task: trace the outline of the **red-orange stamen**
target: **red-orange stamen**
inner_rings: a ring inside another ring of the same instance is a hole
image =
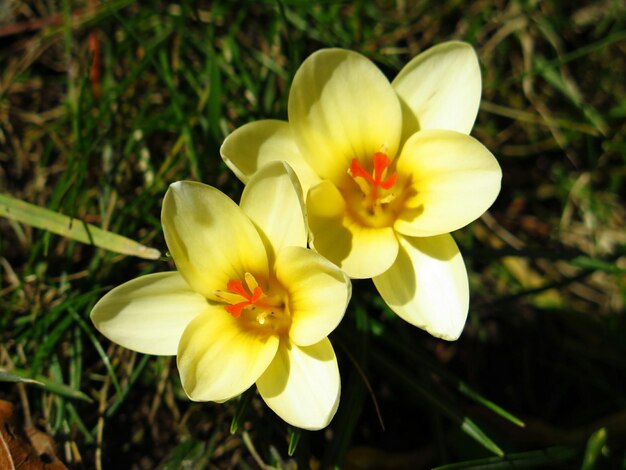
[[[250,305],[255,305],[263,293],[261,288],[258,286],[255,287],[253,292],[249,293],[245,288],[242,281],[238,280],[229,280],[227,284],[227,290],[240,296],[247,300],[238,303],[225,306],[226,311],[230,313],[234,318],[238,318],[241,314],[244,308]]]
[[[391,159],[381,152],[376,152],[373,156],[373,175],[367,172],[360,164],[357,158],[352,158],[350,169],[350,173],[353,178],[362,177],[373,186],[374,193],[376,192],[376,188],[380,187],[384,189],[391,189],[397,180],[397,174],[395,171],[384,180],[382,176],[391,163]]]

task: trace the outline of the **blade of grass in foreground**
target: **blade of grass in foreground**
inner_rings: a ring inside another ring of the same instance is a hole
[[[89,244],[115,252],[147,259],[157,259],[161,256],[157,249],[147,247],[135,241],[114,233],[106,231],[77,219],[16,199],[0,193],[0,215],[8,218],[76,240],[83,243]]]

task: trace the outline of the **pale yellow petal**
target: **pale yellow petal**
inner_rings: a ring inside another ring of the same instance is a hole
[[[242,209],[255,224],[265,243],[272,264],[276,254],[284,246],[295,246],[306,247],[308,239],[302,190],[293,170],[283,162],[271,162],[266,165],[254,175],[244,189],[241,199],[240,205]]]
[[[326,180],[310,189],[307,199],[307,208],[309,227],[311,234],[311,243],[315,250],[337,265],[351,278],[369,278],[380,274],[389,268],[395,259],[398,249],[398,244],[395,233],[392,227],[375,228],[365,227],[351,219],[347,211],[346,204],[341,194],[333,184]]]
[[[214,298],[215,290],[224,290],[230,279],[242,279],[246,271],[262,278],[268,278],[268,262],[265,247],[257,230],[249,219],[232,200],[215,188],[197,182],[178,182],[171,185],[164,198],[161,218],[166,242],[169,250],[181,274],[195,291],[209,298]]]
[[[469,134],[476,118],[480,102],[481,90],[481,75],[478,60],[474,49],[467,43],[453,41],[440,44],[429,49],[418,55],[403,68],[392,83],[401,100],[403,112],[403,141],[419,129],[447,129]]]
[[[330,423],[338,407],[340,395],[340,377],[335,353],[329,340],[325,338],[312,346],[301,347],[281,341],[277,356],[257,382],[259,393],[270,408],[287,423],[302,429],[317,430],[324,428]]]
[[[242,327],[241,321],[232,317],[222,306],[214,306],[210,311],[195,318],[184,331],[179,345],[177,363],[183,388],[189,397],[195,401],[224,401],[240,394],[252,386],[265,371],[274,358],[279,344],[278,336],[262,336]]]
[[[221,156],[227,165],[243,183],[247,184],[250,178],[261,168],[268,163],[274,161],[286,161],[294,170],[298,176],[305,193],[312,184],[316,184],[320,180],[310,166],[303,158],[294,140],[289,123],[278,120],[262,120],[246,124],[232,132],[225,140],[220,150]]]
[[[275,266],[277,280],[288,290],[289,308],[292,318],[292,322],[289,335],[293,342],[301,346],[307,346],[318,342],[332,332],[342,319],[351,295],[351,284],[349,278],[336,266],[314,251],[298,247],[287,247],[279,252]]]
[[[467,275],[462,257],[453,239],[449,234],[424,238],[400,238],[400,249],[397,260],[391,268],[383,274],[372,279],[383,299],[395,313],[411,324],[423,329],[436,337],[448,340],[456,340],[461,334],[467,317],[469,302],[469,291]]]
[[[407,236],[431,236],[454,231],[466,225],[482,215],[492,204],[500,191],[501,177],[501,170],[496,160],[486,147],[470,136],[453,131],[439,130],[426,130],[414,134],[405,145],[398,160],[397,171],[404,176],[410,175],[412,190],[412,195],[406,200],[406,207],[394,226],[397,231]]]
[[[126,348],[146,354],[163,355],[175,355],[182,334],[187,325],[197,316],[206,311],[209,307],[206,299],[193,291],[178,272],[167,272],[155,274],[145,275],[127,282],[113,289],[98,301],[89,315],[97,330],[110,340]]]
[[[397,95],[382,72],[370,60],[355,52],[339,49],[325,49],[314,53],[304,61],[294,78],[289,97],[289,120],[294,137],[305,159],[320,177],[338,181],[344,177],[353,157],[365,159],[382,150],[393,159],[398,149],[402,123],[401,110]]]

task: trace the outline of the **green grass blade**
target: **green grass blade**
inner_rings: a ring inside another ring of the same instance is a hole
[[[37,376],[31,377],[31,375],[28,371],[20,369],[13,369],[11,373],[16,376],[24,378],[29,378],[40,384],[43,389],[51,393],[67,398],[80,400],[90,402],[94,401],[91,398],[81,391],[42,376]]]
[[[205,450],[205,444],[201,441],[194,439],[190,439],[182,442],[172,449],[169,454],[159,467],[159,470],[175,470],[183,468],[193,468],[192,464],[197,462],[203,455]]]
[[[43,370],[47,368],[50,358],[59,342],[61,342],[67,330],[72,326],[73,318],[69,316],[64,316],[49,332],[48,330],[39,344],[38,348],[30,363],[30,368],[33,373],[38,374]]]
[[[37,228],[43,229],[80,242],[93,245],[111,251],[147,259],[156,259],[160,258],[160,252],[153,248],[147,247],[135,241],[114,233],[106,231],[95,226],[73,218],[0,193],[0,215],[16,221],[30,225]]]
[[[106,352],[97,338],[92,331],[80,317],[78,313],[74,309],[70,308],[69,310],[74,319],[89,338],[101,359],[108,373],[112,383],[117,393],[121,396],[123,392],[116,375],[110,360]]]
[[[554,447],[541,450],[511,454],[501,457],[493,457],[468,461],[454,463],[436,467],[432,470],[458,470],[462,469],[485,470],[496,470],[516,468],[531,468],[535,467],[550,468],[555,464],[563,462],[572,459],[576,454],[576,450],[572,447]]]
[[[121,394],[118,394],[116,401],[111,404],[107,409],[105,413],[106,418],[110,418],[116,413],[118,409],[121,405],[129,392],[143,371],[146,365],[152,356],[148,355],[143,355],[138,364],[134,368],[128,381],[125,388],[123,389]]]
[[[538,67],[543,78],[570,100],[573,104],[579,108],[596,129],[604,135],[608,134],[610,128],[599,111],[589,104],[585,102],[579,91],[571,85],[557,69],[548,65],[548,61],[539,56],[536,58]]]
[[[19,383],[32,384],[42,386],[43,384],[42,382],[28,378],[24,377],[1,370],[0,371],[0,382],[6,382]]]
[[[256,387],[251,387],[241,395],[239,401],[237,405],[236,411],[233,417],[230,428],[230,433],[233,434],[237,432],[237,430],[241,428],[248,411],[252,398],[256,391]]]
[[[626,268],[621,267],[614,263],[613,263],[599,259],[584,256],[580,256],[575,258],[571,262],[572,264],[578,267],[586,269],[592,269],[597,271],[601,271],[610,274],[621,275],[626,274]]]
[[[461,381],[459,383],[458,390],[467,397],[484,406],[514,424],[520,427],[524,427],[525,425],[523,421],[493,402],[485,398]]]
[[[70,418],[72,423],[81,433],[87,443],[92,444],[95,440],[94,436],[91,433],[87,428],[75,406],[70,402],[66,403],[67,412]]]
[[[593,470],[596,466],[597,461],[601,454],[607,440],[607,432],[606,428],[600,428],[591,435],[587,443],[586,449],[581,468],[581,470]]]
[[[302,430],[298,428],[290,428],[289,433],[289,437],[288,454],[290,457],[293,456],[296,450],[302,434]]]
[[[473,422],[469,417],[465,417],[462,423],[461,428],[465,433],[471,437],[477,442],[487,449],[499,456],[504,456],[504,453],[500,447],[482,431],[480,427]]]

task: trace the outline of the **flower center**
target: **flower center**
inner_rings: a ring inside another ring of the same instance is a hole
[[[235,318],[240,320],[242,326],[271,333],[281,334],[287,332],[291,323],[290,314],[284,300],[285,295],[270,295],[264,291],[251,273],[246,272],[243,281],[238,279],[232,279],[228,281],[226,290],[215,291],[216,298],[226,303],[225,310]]]
[[[348,171],[349,179],[340,189],[348,206],[350,213],[354,219],[362,225],[370,227],[382,227],[391,226],[397,217],[398,201],[396,201],[399,192],[397,186],[398,174],[390,169],[393,162],[384,152],[376,152],[372,157],[372,171],[367,171],[361,164],[357,158],[353,158]]]

